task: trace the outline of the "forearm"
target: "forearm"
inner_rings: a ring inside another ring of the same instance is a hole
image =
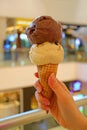
[[[72,127],[71,125],[70,128],[69,130],[87,130],[87,119],[84,115],[80,114],[74,122]]]

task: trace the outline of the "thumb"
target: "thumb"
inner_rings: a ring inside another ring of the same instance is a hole
[[[53,72],[49,77],[48,80],[48,84],[52,90],[53,90],[57,97],[58,95],[60,86]]]

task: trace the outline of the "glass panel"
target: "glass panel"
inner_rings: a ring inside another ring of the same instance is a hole
[[[4,66],[3,67],[9,66],[12,67],[18,66],[31,65],[31,62],[30,62],[28,54],[29,54],[28,51],[29,53],[29,49],[28,48],[24,48],[22,49],[17,49],[12,51],[8,51],[0,50],[0,67]]]
[[[34,129],[39,130],[46,130],[50,128],[52,128],[58,126],[57,122],[51,117],[43,120],[41,120],[37,122],[32,122],[34,123],[24,125],[24,130],[36,130]]]

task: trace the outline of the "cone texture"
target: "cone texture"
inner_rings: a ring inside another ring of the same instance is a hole
[[[56,64],[48,64],[46,65],[39,65],[37,66],[38,70],[39,78],[40,78],[40,82],[43,88],[42,93],[43,96],[50,99],[52,95],[52,91],[49,86],[48,83],[48,79],[51,73],[54,73],[56,77],[57,69],[58,65]]]

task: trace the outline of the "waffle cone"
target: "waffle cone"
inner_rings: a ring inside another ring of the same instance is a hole
[[[39,65],[37,66],[38,70],[39,78],[40,78],[40,82],[43,88],[42,93],[43,96],[50,99],[52,95],[52,91],[49,86],[48,83],[48,79],[51,73],[54,73],[55,75],[56,76],[58,64],[47,64],[45,65]]]

